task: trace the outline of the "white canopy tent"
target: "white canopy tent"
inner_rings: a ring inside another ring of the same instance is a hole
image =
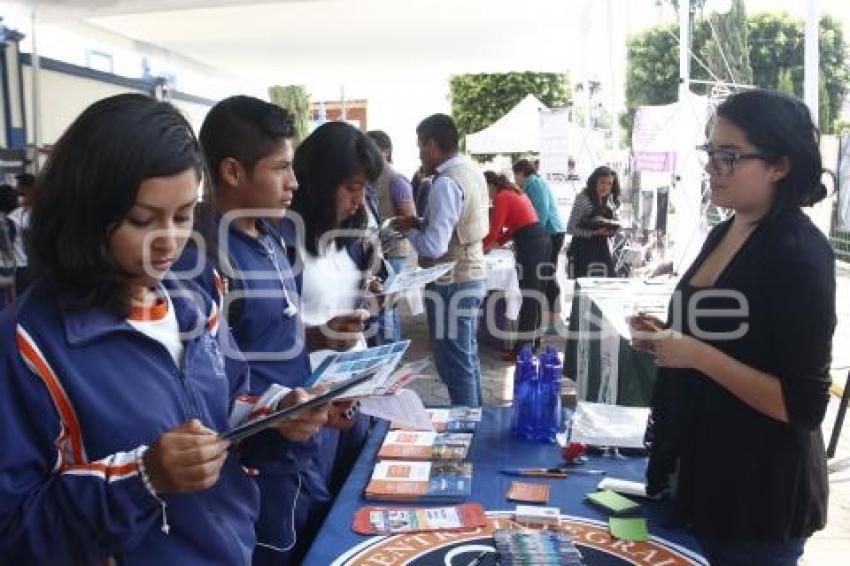
[[[472,154],[497,154],[539,152],[541,143],[540,112],[548,108],[532,94],[528,94],[525,98],[495,122],[483,130],[466,136],[466,151]]]

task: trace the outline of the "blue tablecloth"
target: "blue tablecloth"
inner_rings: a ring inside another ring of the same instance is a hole
[[[702,558],[693,550],[698,548],[695,539],[683,530],[665,527],[665,503],[641,500],[643,517],[647,518],[653,544],[619,542],[607,536],[607,514],[583,501],[586,494],[594,490],[602,477],[574,475],[562,480],[546,480],[510,477],[499,473],[500,469],[515,467],[546,467],[560,464],[559,448],[555,445],[534,443],[517,440],[509,436],[510,408],[486,407],[473,441],[470,457],[474,467],[472,495],[469,501],[481,503],[494,518],[515,508],[516,503],[507,501],[506,496],[511,481],[542,482],[551,484],[550,506],[561,508],[562,520],[572,532],[589,565],[641,564],[671,566],[683,564],[703,564]],[[356,535],[350,527],[357,508],[367,504],[362,495],[371,474],[377,453],[388,426],[382,421],[373,432],[330,512],[305,561],[308,566],[327,566],[331,564],[467,564],[475,554],[493,543],[486,532],[474,537],[445,534],[441,536],[410,535],[391,537],[371,537]],[[586,467],[606,470],[611,477],[642,481],[646,463],[644,457],[592,456]],[[440,552],[433,551],[433,546],[441,546]]]

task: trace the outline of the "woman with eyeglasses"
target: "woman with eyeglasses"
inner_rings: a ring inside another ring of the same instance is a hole
[[[757,89],[732,95],[718,107],[704,148],[713,204],[735,212],[709,234],[700,254],[681,279],[671,304],[667,324],[643,315],[632,320],[632,327],[647,331],[641,344],[654,350],[659,369],[646,441],[651,452],[648,474],[648,492],[672,491],[674,518],[694,531],[712,565],[763,564],[796,565],[808,537],[825,526],[827,502],[825,456],[820,427],[828,401],[830,354],[835,321],[835,260],[827,239],[800,209],[825,198],[817,130],[805,105],[796,98]]]
[[[614,267],[608,240],[617,232],[618,228],[614,220],[614,211],[619,206],[620,188],[616,171],[606,166],[600,166],[595,169],[588,179],[586,188],[576,196],[568,222],[567,231],[572,237],[567,253],[570,263],[569,278],[590,277],[615,277]]]

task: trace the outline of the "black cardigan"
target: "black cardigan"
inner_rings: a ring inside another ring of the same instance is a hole
[[[673,517],[675,523],[690,526],[697,536],[729,541],[759,540],[779,541],[808,536],[825,525],[828,493],[823,442],[820,427],[829,397],[831,344],[835,323],[835,260],[827,239],[800,210],[793,210],[762,221],[710,289],[697,289],[687,283],[728,230],[731,219],[713,229],[697,259],[680,281],[671,303],[669,325],[683,333],[744,331],[735,339],[701,338],[741,362],[779,378],[789,418],[788,425],[759,413],[697,370],[659,368],[647,438],[651,458],[647,474],[649,491],[656,492],[669,485],[674,490]],[[749,315],[711,319],[709,311],[738,307],[747,302]],[[721,291],[727,296],[705,296],[706,291]],[[728,296],[729,291],[740,293],[737,298]]]

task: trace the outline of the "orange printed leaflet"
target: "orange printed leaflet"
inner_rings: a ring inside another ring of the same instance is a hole
[[[381,459],[439,460],[462,460],[466,458],[472,439],[472,433],[439,433],[423,431],[414,431],[398,430],[388,432],[380,449],[377,456]]]
[[[512,482],[506,499],[513,501],[535,503],[548,503],[550,494],[550,486],[547,484]]]

